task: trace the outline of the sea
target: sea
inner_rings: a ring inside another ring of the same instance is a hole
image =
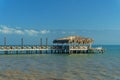
[[[105,50],[106,51],[102,54],[103,53],[87,54],[70,54],[72,55],[64,54],[20,54],[4,55],[0,55],[0,80],[120,80],[120,45],[104,45],[102,46]]]

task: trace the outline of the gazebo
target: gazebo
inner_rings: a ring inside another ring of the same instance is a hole
[[[53,40],[53,43],[56,44],[55,47],[57,50],[63,50],[64,52],[64,50],[69,52],[74,51],[88,51],[89,48],[90,50],[92,43],[95,41],[91,38],[89,38],[78,36],[67,36],[69,37],[61,38]]]

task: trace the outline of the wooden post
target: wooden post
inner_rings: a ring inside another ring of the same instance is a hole
[[[4,49],[7,49],[6,48],[6,37],[4,37]],[[4,54],[8,54],[9,53],[5,50],[4,53]]]
[[[40,38],[40,48],[42,49],[42,42],[42,38]],[[40,49],[39,53],[42,54],[42,50],[41,50]]]
[[[40,50],[40,54],[42,54],[42,50]]]
[[[6,37],[4,37],[4,46],[6,46]]]
[[[21,40],[21,44],[23,50],[23,47],[24,41],[22,37]]]
[[[52,55],[53,51],[51,48],[51,53]]]
[[[46,47],[48,47],[48,38],[46,38]]]
[[[46,50],[48,47],[48,38],[46,38]],[[47,49],[46,52],[47,54]]]
[[[22,37],[21,40],[21,48],[22,50],[23,48],[24,41]],[[24,52],[21,50],[21,54]]]
[[[68,45],[69,47],[68,51],[69,50],[68,54],[72,54],[70,52],[70,46],[71,46],[69,41]]]
[[[42,38],[40,38],[40,45],[42,48]]]

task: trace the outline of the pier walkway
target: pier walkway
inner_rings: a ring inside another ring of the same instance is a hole
[[[51,50],[52,50],[51,47],[45,46],[0,46],[0,53],[3,54],[23,54],[21,53],[27,54],[36,53],[40,53],[45,52],[43,53],[47,52],[46,53]]]
[[[50,46],[0,46],[0,54],[47,54],[45,53],[50,54],[72,54],[87,53],[93,53],[97,51],[97,52],[102,53],[103,53],[103,49],[102,48],[98,50],[96,50],[96,48],[89,49],[85,46],[73,47],[75,46],[57,46],[57,47],[53,45],[48,45]]]

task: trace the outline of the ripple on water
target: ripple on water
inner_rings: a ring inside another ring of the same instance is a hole
[[[20,71],[16,71],[8,70],[7,71],[0,73],[0,79],[3,80],[66,80],[68,79],[61,78],[57,78],[56,75],[55,75],[52,73],[47,74],[35,73],[29,74],[31,73],[27,74],[26,74]],[[48,77],[48,75],[49,75],[49,76]]]
[[[83,55],[79,55],[75,54],[77,55],[69,55],[71,56],[65,55],[28,55],[8,56],[0,56],[0,80],[119,80],[120,78],[120,62],[119,64],[120,59],[117,53],[117,56],[113,55],[106,54],[100,55],[99,54],[93,55],[86,55],[88,54]],[[120,54],[119,55],[120,57]]]

